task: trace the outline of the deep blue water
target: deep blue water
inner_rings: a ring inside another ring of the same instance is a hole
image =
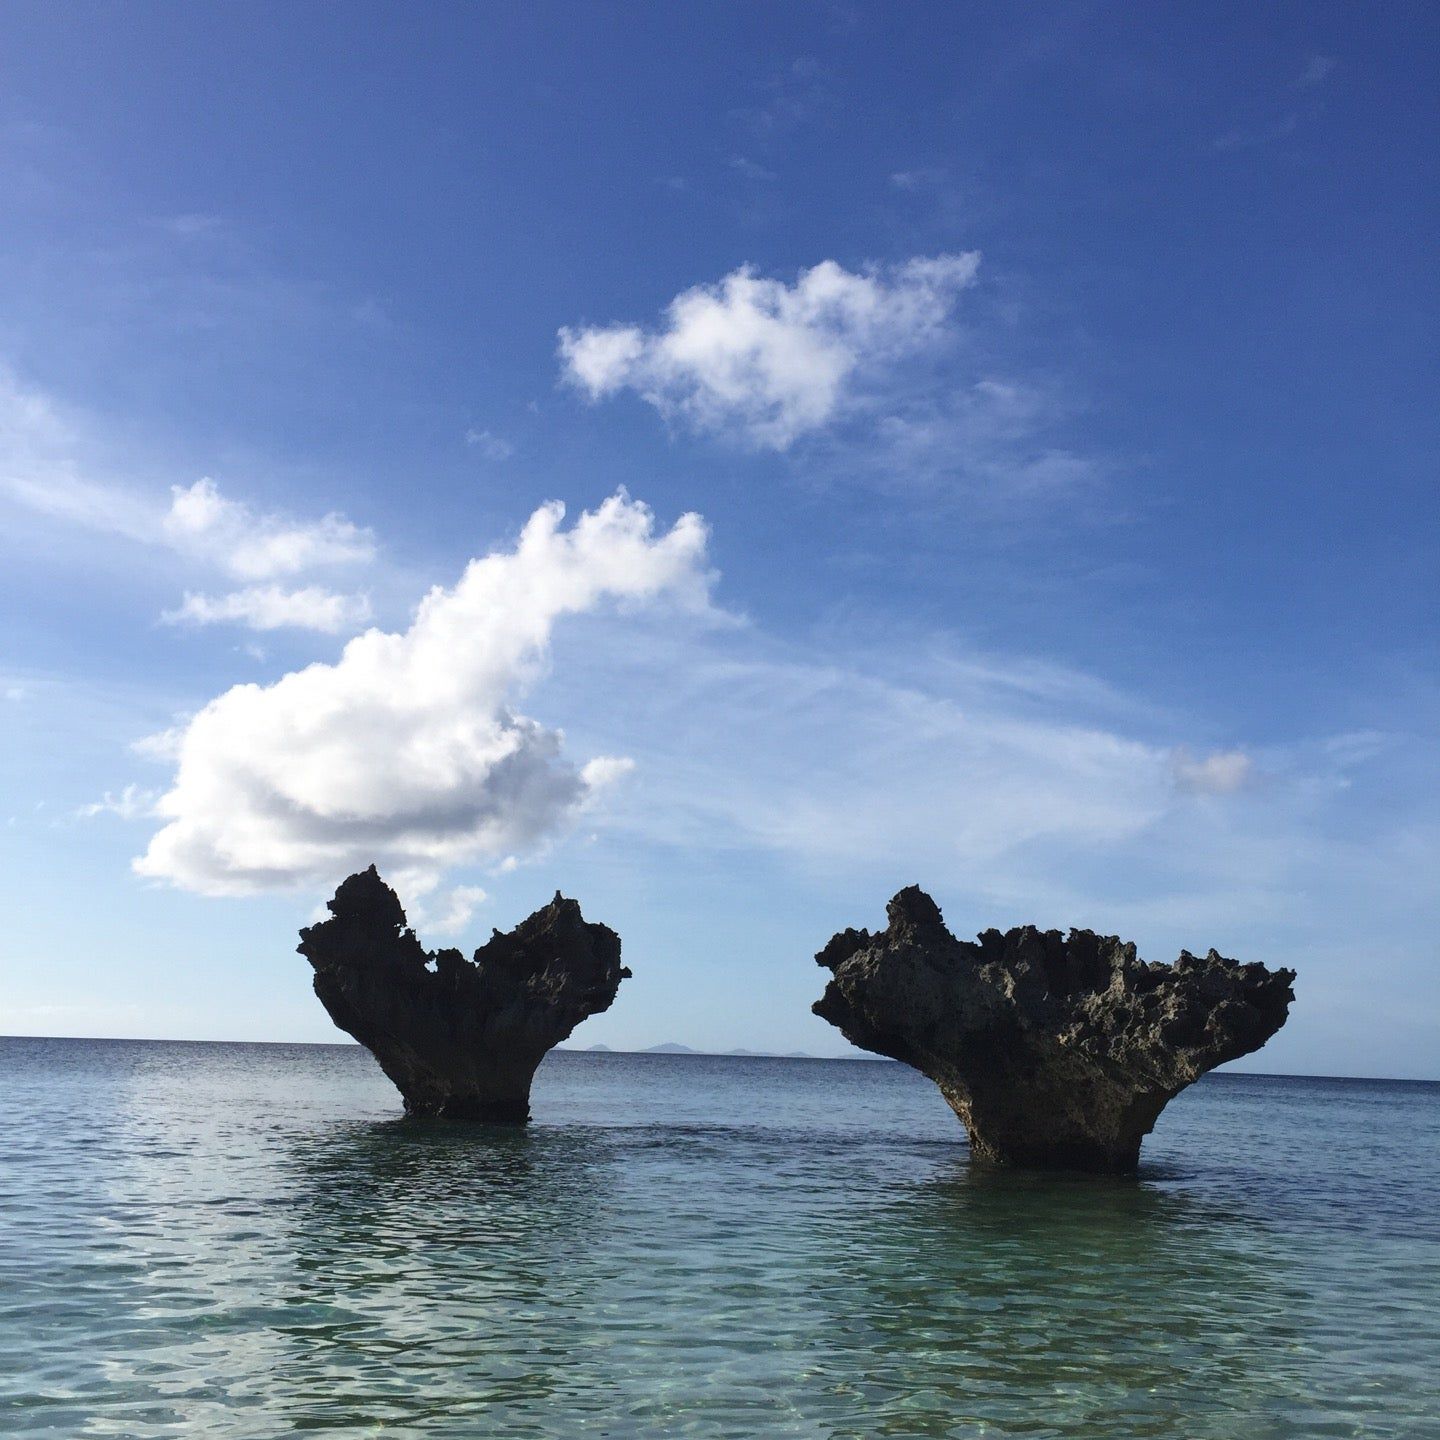
[[[311,1431],[491,1437],[663,1436],[1440,1437],[1440,1085],[1293,1078],[1212,1076],[1171,1104],[1149,1140],[1138,1181],[1008,1175],[970,1167],[961,1129],[926,1080],[888,1063],[556,1053],[541,1070],[528,1131],[401,1121],[395,1093],[359,1048],[0,1039],[0,1435],[280,1437]]]

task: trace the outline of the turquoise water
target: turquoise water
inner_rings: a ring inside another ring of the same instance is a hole
[[[971,1169],[958,1125],[928,1083],[896,1064],[556,1053],[536,1081],[536,1124],[522,1132],[398,1121],[394,1093],[362,1050],[343,1048],[0,1039],[0,1435],[275,1437],[311,1431],[491,1437],[663,1436],[1416,1437],[1440,1435],[1440,1085],[1213,1076],[1173,1103],[1149,1140],[1139,1181],[1010,1176]]]

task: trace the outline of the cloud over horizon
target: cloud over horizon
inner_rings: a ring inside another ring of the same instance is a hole
[[[472,560],[455,586],[431,588],[403,634],[371,630],[349,642],[336,662],[312,664],[269,685],[239,684],[212,700],[172,738],[178,766],[172,787],[155,806],[165,823],[133,866],[138,874],[204,894],[235,894],[339,881],[346,872],[377,861],[411,894],[425,893],[453,865],[529,849],[552,837],[625,766],[617,757],[597,757],[579,769],[564,756],[562,734],[514,711],[511,704],[542,667],[556,621],[614,603],[664,601],[695,612],[708,607],[707,528],[693,512],[658,534],[651,510],[621,492],[565,529],[563,504],[545,504],[529,518],[514,548]]]
[[[669,302],[661,326],[648,330],[633,324],[561,328],[558,339],[563,378],[594,402],[631,389],[670,421],[703,432],[725,435],[757,448],[781,451],[840,417],[865,377],[940,340],[961,291],[973,284],[981,261],[977,251],[916,258],[855,273],[829,259],[800,272],[793,286],[741,266],[716,283],[687,289]]]

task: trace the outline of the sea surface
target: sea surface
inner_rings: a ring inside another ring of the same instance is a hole
[[[0,1436],[277,1437],[313,1432],[484,1437],[1215,1437],[1440,1436],[1440,1085],[1222,1075],[1205,1079],[1164,1112],[1135,1181],[1012,1175],[972,1167],[961,1129],[927,1081],[894,1063],[559,1052],[542,1066],[526,1131],[399,1119],[397,1096],[364,1051],[351,1047],[0,1039]]]

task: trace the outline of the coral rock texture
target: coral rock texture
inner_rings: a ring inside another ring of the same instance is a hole
[[[584,922],[578,902],[560,896],[506,934],[498,932],[468,962],[457,949],[426,952],[410,928],[398,897],[372,867],[345,880],[328,903],[332,918],[302,930],[299,950],[314,966],[314,990],[335,1023],[369,1049],[401,1093],[407,1114],[516,1123],[528,1120],[531,1080],[543,1056],[587,1017],[608,1009],[629,970],[620,965],[621,939],[605,925]]]
[[[1183,952],[1174,966],[1140,961],[1134,945],[1088,931],[988,930],[974,943],[957,941],[931,898],[913,885],[897,894],[888,906],[888,929],[878,934],[850,929],[836,935],[815,959],[834,975],[813,1009],[856,1045],[911,1065],[932,1079],[967,1128],[974,1157],[1004,1164],[1125,1174],[1137,1167],[1141,1142],[1170,1098],[1214,1067],[1258,1049],[1285,1023],[1295,972]]]

